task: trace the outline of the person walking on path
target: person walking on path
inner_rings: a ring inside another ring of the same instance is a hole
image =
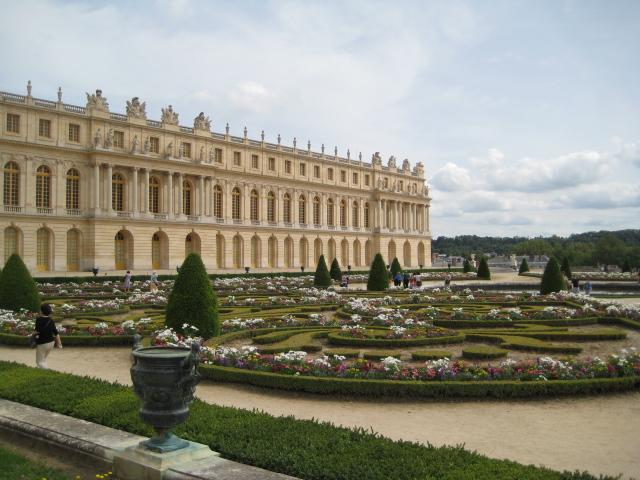
[[[128,293],[131,287],[131,272],[127,270],[126,275],[125,273],[123,284],[123,288],[126,293]]]
[[[592,285],[591,281],[588,280],[585,284],[585,293],[586,295],[590,295],[592,291]]]
[[[416,280],[416,287],[418,288],[422,287],[422,279],[421,274],[420,272],[416,272],[415,278]]]
[[[51,305],[46,303],[41,305],[41,311],[42,315],[36,318],[35,329],[37,335],[36,344],[36,363],[38,368],[48,369],[47,358],[53,347],[62,348],[61,340],[57,329],[55,323],[51,317],[52,309]]]
[[[408,272],[405,272],[402,278],[403,288],[406,289],[409,287],[410,277],[410,276]]]
[[[445,279],[444,284],[445,288],[450,288],[451,280],[451,275],[447,273],[447,274],[445,277]]]
[[[394,286],[398,287],[399,286],[401,285],[402,280],[402,276],[400,272],[398,272],[394,277]]]
[[[151,273],[150,280],[150,289],[152,292],[156,292],[158,288],[157,286],[158,278],[157,274],[155,271]]]

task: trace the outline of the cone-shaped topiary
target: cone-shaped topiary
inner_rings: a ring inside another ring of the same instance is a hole
[[[631,272],[631,268],[630,263],[628,259],[625,259],[622,267],[622,271],[623,273],[627,272]]]
[[[383,257],[379,252],[375,256],[370,269],[367,285],[367,291],[383,291],[387,290],[389,283],[388,275]]]
[[[315,273],[314,280],[314,286],[316,287],[325,288],[331,286],[331,277],[325,261],[324,255],[320,255]]]
[[[482,257],[479,264],[477,274],[477,278],[480,278],[489,280],[491,277],[490,271],[486,257]]]
[[[569,261],[567,257],[563,257],[562,264],[560,268],[561,272],[564,273],[565,276],[570,279],[572,278],[572,273]]]
[[[390,268],[391,278],[394,278],[397,273],[402,273],[402,269],[400,263],[397,258],[398,257],[395,257],[392,262]]]
[[[519,274],[525,273],[530,271],[526,257],[523,257],[523,259],[520,265],[519,270]]]
[[[470,262],[466,257],[463,263],[463,271],[464,273],[468,273],[472,271],[473,270]]]
[[[218,312],[218,302],[205,268],[199,255],[194,252],[187,256],[180,269],[173,288],[169,296],[166,311],[166,325],[178,332],[183,332],[183,325],[187,324],[198,328],[196,335],[206,339],[220,334],[220,324]]]
[[[546,266],[542,277],[540,291],[541,294],[547,294],[561,291],[565,289],[565,281],[558,262],[552,257],[548,262]]]
[[[331,264],[330,273],[330,277],[335,280],[340,282],[342,278],[342,274],[337,258],[334,258]]]
[[[0,308],[4,309],[17,311],[23,309],[34,312],[40,312],[41,299],[38,290],[34,281],[20,256],[16,254],[12,254],[9,258],[0,276]]]

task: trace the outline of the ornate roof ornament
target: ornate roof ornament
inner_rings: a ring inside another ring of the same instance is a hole
[[[166,108],[161,108],[162,114],[161,119],[163,124],[170,125],[178,125],[178,115],[173,109],[172,105],[170,105]]]
[[[389,157],[388,163],[388,167],[391,168],[396,168],[396,159],[393,155]]]
[[[405,171],[409,171],[410,169],[410,165],[409,160],[405,158],[402,165],[402,170]]]
[[[382,159],[379,152],[375,152],[372,156],[371,163],[372,161],[372,165],[376,165],[381,166],[382,164]]]
[[[146,119],[146,102],[140,102],[139,97],[133,97],[131,100],[126,102],[126,112],[128,117],[131,118]]]
[[[97,89],[95,94],[90,94],[86,92],[87,100],[86,109],[92,109],[107,112],[109,111],[109,105],[107,101],[107,98],[102,96],[102,90]]]
[[[205,117],[204,113],[200,111],[199,115],[194,118],[194,129],[199,130],[210,131],[211,127],[211,121],[209,117],[207,116]]]

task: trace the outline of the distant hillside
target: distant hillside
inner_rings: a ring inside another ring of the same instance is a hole
[[[482,237],[474,235],[465,235],[453,237],[438,237],[432,241],[432,251],[436,253],[443,253],[451,255],[463,255],[488,253],[507,254],[542,254],[551,255],[561,258],[567,257],[573,265],[617,264],[622,266],[626,260],[632,268],[640,268],[640,229],[628,229],[626,230],[589,232],[571,235],[567,237],[552,236],[548,237],[538,237],[530,239],[523,237]]]

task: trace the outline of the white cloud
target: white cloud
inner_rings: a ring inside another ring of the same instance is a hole
[[[552,202],[552,207],[586,209],[609,209],[633,207],[640,207],[640,186],[617,183],[604,183],[606,184],[594,185],[575,189],[566,194],[562,194]]]
[[[472,185],[471,175],[468,170],[453,163],[449,162],[437,171],[435,173],[429,182],[438,190],[447,192],[462,191],[468,190]]]
[[[261,111],[267,109],[271,101],[274,99],[275,95],[267,90],[267,88],[258,82],[249,81],[238,84],[229,94],[229,98],[234,105],[240,108],[248,110]]]

